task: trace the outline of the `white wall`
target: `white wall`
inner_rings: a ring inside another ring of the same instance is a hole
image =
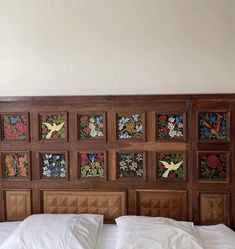
[[[0,96],[7,95],[44,95],[129,94],[187,93],[224,92],[235,92],[235,0],[0,0]]]

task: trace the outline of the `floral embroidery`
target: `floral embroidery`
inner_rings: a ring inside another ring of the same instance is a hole
[[[200,178],[203,179],[223,179],[227,177],[226,170],[227,161],[227,157],[225,153],[216,153],[214,154],[201,154],[200,157],[199,161],[200,173]]]
[[[104,153],[80,153],[80,173],[81,177],[85,178],[86,177],[103,177],[105,176],[104,173],[105,168]]]
[[[178,178],[179,179],[183,179],[184,175],[183,168],[184,161],[183,156],[183,154],[166,154],[160,153],[158,159],[158,177],[161,178],[165,178],[170,179],[168,178],[174,179]]]
[[[28,139],[28,128],[27,115],[22,115],[2,115],[3,129],[3,140],[14,140],[23,141]]]
[[[184,131],[183,114],[168,114],[170,115],[164,114],[160,114],[162,115],[157,115],[158,136],[159,138],[164,139],[183,139],[184,137]]]
[[[66,158],[65,154],[55,154],[45,153],[47,154],[42,154],[42,175],[43,177],[52,178],[65,178],[67,173],[66,172]]]
[[[203,139],[222,140],[226,139],[226,113],[201,113],[200,116],[200,125],[199,130],[200,128],[200,135],[199,133],[200,139]]]
[[[118,163],[119,169],[119,177],[143,177],[143,153],[119,153],[119,159]]]
[[[103,139],[104,137],[104,115],[102,114],[92,114],[88,115],[81,115],[79,116],[80,128],[80,138],[83,139]]]
[[[65,139],[65,129],[66,115],[55,114],[51,115],[42,114],[41,117],[41,138],[47,140],[61,140]]]
[[[143,136],[143,129],[142,118],[142,114],[136,113],[132,115],[120,114],[118,114],[118,138],[121,139],[133,139],[131,138],[137,139],[141,139]]]
[[[29,154],[27,153],[20,152],[18,153],[9,153],[3,154],[4,158],[3,163],[4,161],[4,175],[7,177],[28,177],[29,163]]]

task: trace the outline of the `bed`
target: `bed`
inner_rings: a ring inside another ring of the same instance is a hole
[[[226,241],[228,241],[230,237],[231,243],[234,243],[234,237],[232,240],[230,236],[235,236],[228,231],[226,226],[219,224],[220,225],[202,226],[196,226],[196,230],[199,236],[202,240],[205,246],[205,249],[232,249],[235,247],[226,246]],[[117,241],[117,224],[104,224],[96,249],[115,249]],[[16,229],[21,222],[4,222],[0,224],[0,246],[6,238]]]

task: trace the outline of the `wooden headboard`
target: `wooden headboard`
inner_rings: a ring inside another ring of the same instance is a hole
[[[163,216],[181,220],[193,221],[197,224],[211,224],[224,223],[234,229],[235,201],[235,160],[234,156],[235,142],[234,132],[235,114],[235,94],[209,94],[205,95],[154,95],[132,96],[66,96],[44,97],[0,97],[0,179],[1,197],[0,216],[1,220],[20,220],[33,213],[102,213],[108,223],[117,217],[124,214],[158,216]]]

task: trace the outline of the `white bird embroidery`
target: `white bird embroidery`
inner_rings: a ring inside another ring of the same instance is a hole
[[[54,123],[52,125],[49,123],[43,122],[43,124],[47,127],[49,131],[46,136],[46,139],[50,139],[53,133],[53,132],[57,132],[61,130],[64,125],[65,122],[62,123],[58,125]]]
[[[176,170],[180,167],[183,162],[183,159],[182,161],[176,164],[174,164],[171,160],[170,165],[168,162],[164,161],[160,161],[164,166],[167,170],[166,170],[162,176],[162,177],[166,177],[164,178],[168,177],[169,172],[173,170],[175,171]]]

